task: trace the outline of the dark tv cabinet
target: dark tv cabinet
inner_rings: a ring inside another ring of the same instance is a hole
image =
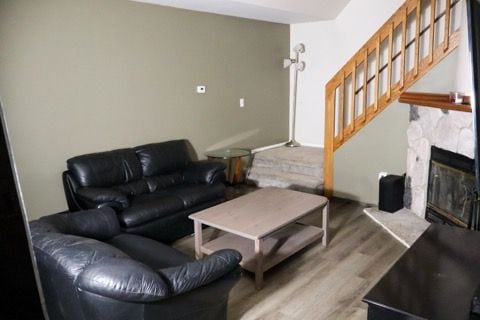
[[[433,223],[380,280],[362,300],[368,304],[368,320],[375,320],[412,320],[423,319],[446,320],[467,320],[472,319],[470,313],[472,299],[477,288],[480,284],[480,236],[479,232],[452,226]]]

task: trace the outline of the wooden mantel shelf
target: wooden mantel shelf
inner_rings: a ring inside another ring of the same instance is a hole
[[[422,92],[403,92],[399,98],[399,102],[404,103],[413,104],[413,105],[430,107],[457,111],[468,112],[473,112],[470,104],[470,96],[464,96],[462,104],[456,104],[449,101],[450,99],[449,94],[424,93]]]

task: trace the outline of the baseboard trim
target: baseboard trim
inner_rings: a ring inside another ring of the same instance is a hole
[[[300,142],[301,146],[309,147],[318,148],[322,148],[323,150],[324,146],[324,145],[315,144],[309,143],[304,143]]]
[[[280,143],[257,148],[251,150],[252,153],[256,153],[272,149],[280,147],[285,145],[288,141],[287,141]]]
[[[260,152],[276,148],[280,147],[285,145],[288,141],[287,141],[280,143],[257,148],[256,149],[252,149],[251,152],[254,153]],[[301,146],[317,148],[322,148],[323,150],[324,146],[322,145],[312,144],[308,143],[304,143],[298,142],[302,145]]]

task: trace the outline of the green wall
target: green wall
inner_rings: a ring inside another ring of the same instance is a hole
[[[258,147],[288,140],[288,103],[289,81],[288,70],[282,70],[282,58],[289,56],[289,26],[164,7],[121,0],[0,0],[0,95],[5,112],[28,214],[30,219],[66,209],[61,179],[66,159],[75,155],[179,138],[189,138],[201,158],[204,151],[229,146]],[[207,85],[207,94],[199,95],[195,91],[197,83]],[[239,98],[245,98],[246,108],[239,108]]]

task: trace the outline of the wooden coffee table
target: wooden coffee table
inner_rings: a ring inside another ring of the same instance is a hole
[[[228,248],[235,249],[242,253],[243,258],[240,264],[244,269],[255,273],[255,281],[257,289],[261,289],[263,282],[263,273],[269,269],[313,242],[322,238],[322,244],[326,247],[328,239],[328,199],[321,196],[284,189],[268,187],[188,216],[194,221],[195,237],[195,251],[197,259],[203,258],[203,254],[210,254],[217,250]],[[322,208],[322,228],[303,224],[296,222],[315,210]],[[226,233],[206,243],[202,239],[202,224],[221,230],[226,231]]]

